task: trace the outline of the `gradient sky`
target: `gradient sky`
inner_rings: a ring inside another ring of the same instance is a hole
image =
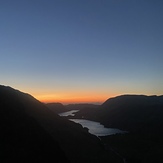
[[[44,102],[79,102],[102,102],[110,97],[122,94],[134,94],[159,95],[163,94],[163,0],[60,0],[0,0],[0,84],[7,85],[31,94],[38,99]]]

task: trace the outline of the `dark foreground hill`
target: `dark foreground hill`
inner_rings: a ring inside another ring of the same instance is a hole
[[[117,135],[105,137],[102,138],[103,141],[116,149],[119,153],[125,157],[128,163],[155,163],[155,162],[159,163],[163,163],[163,154],[162,156],[163,150],[163,96],[151,96],[125,95],[121,96],[107,100],[100,108],[98,120],[107,126],[112,127],[116,127],[125,130],[129,131],[129,133],[124,135]]]
[[[51,135],[47,133],[39,123],[37,119],[34,118],[34,116],[40,116],[39,114],[43,114],[45,109],[43,105],[28,95],[12,89],[7,87],[0,86],[0,128],[1,132],[0,137],[1,137],[0,146],[1,146],[0,151],[0,162],[4,163],[15,162],[23,162],[27,163],[32,162],[51,162],[52,159],[55,162],[69,162],[64,153],[59,146],[58,142],[53,139]],[[40,113],[36,115],[39,110],[40,108]],[[55,115],[54,118],[58,118]]]
[[[127,131],[130,131],[126,134],[120,134],[102,137],[101,138],[105,145],[110,148],[114,150],[125,159],[125,162],[130,163],[163,163],[163,154],[162,156],[163,150],[163,96],[155,96],[133,95],[123,95],[113,98],[109,99],[105,102],[98,108],[93,110],[93,109],[88,112],[82,110],[76,113],[75,118],[79,118],[83,117],[87,119],[98,121],[106,126],[106,127],[117,128]]]
[[[163,96],[155,96],[135,95],[121,95],[123,96],[118,96],[107,100],[100,106],[98,108],[86,110],[80,110],[79,112],[75,113],[75,117],[73,118],[83,118],[98,121],[108,127],[118,128],[121,129],[132,132],[156,132],[163,133]]]
[[[98,116],[98,120],[107,126],[120,128],[126,130],[134,132],[155,132],[160,131],[158,132],[163,133],[163,96],[154,96],[134,95],[122,95],[124,96],[120,96],[113,98],[109,99],[105,102],[103,103],[99,109]]]
[[[56,114],[55,114],[44,105],[29,95],[13,89],[9,87],[0,86],[0,128],[1,132],[0,137],[0,162],[4,163],[15,162],[52,162],[61,163],[59,162],[85,163],[92,162],[90,163],[107,162],[105,161],[116,162],[116,157],[114,160],[110,152],[109,156],[108,153],[101,144],[98,138],[90,134],[84,129],[79,125],[60,117]]]

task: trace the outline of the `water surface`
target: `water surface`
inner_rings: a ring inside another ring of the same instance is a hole
[[[103,136],[116,134],[121,133],[126,133],[126,131],[124,131],[114,128],[106,128],[101,124],[99,122],[89,121],[91,120],[79,119],[68,119],[76,123],[78,123],[82,125],[83,127],[87,127],[88,128],[90,133],[97,136]]]
[[[76,114],[73,114],[79,111],[80,110],[72,110],[70,111],[65,112],[58,114],[61,116],[74,116]]]

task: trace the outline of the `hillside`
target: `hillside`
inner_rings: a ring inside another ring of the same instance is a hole
[[[101,137],[101,141],[105,144],[105,148],[107,148],[113,151],[123,158],[124,162],[131,163],[155,163],[155,162],[159,163],[163,163],[162,151],[163,153],[163,138],[162,140],[163,134],[163,96],[156,96],[134,95],[123,95],[119,96],[106,100],[101,106],[93,108],[94,107],[87,107],[81,108],[79,112],[75,113],[75,116],[70,118],[82,118],[97,121],[105,125],[107,127],[118,128],[129,132],[127,133]],[[72,105],[71,109],[78,108],[74,105]]]
[[[74,118],[82,118],[97,121],[103,124],[108,127],[117,128],[128,131],[133,132],[163,132],[162,130],[163,126],[163,96],[156,96],[134,95],[121,95],[123,96],[118,96],[107,100],[100,106],[99,107],[85,110],[85,109],[81,110],[75,114]]]
[[[9,162],[13,161],[20,162],[61,162],[82,163],[93,162],[91,163],[105,162],[111,159],[111,162],[115,162],[116,158],[112,160],[111,153],[108,156],[108,153],[101,144],[98,138],[88,133],[87,130],[83,129],[81,125],[79,125],[60,117],[56,114],[50,110],[43,104],[31,96],[9,87],[0,86],[0,112],[1,126],[0,124],[1,132],[1,153],[0,162]]]
[[[80,118],[84,117],[84,119],[94,120],[99,122],[105,125],[106,127],[117,128],[124,130],[129,132],[126,134],[120,134],[102,137],[101,138],[106,147],[110,148],[115,151],[124,158],[125,158],[125,162],[130,163],[163,163],[163,158],[162,154],[163,150],[163,96],[155,96],[133,95],[123,95],[117,97],[111,98],[107,100],[97,109],[81,110],[76,113],[74,118]]]
[[[154,96],[134,95],[122,95],[124,96],[120,96],[113,98],[109,99],[100,106],[98,113],[98,120],[107,126],[111,127],[115,127],[130,131],[149,132],[157,131],[158,129],[161,133],[162,132],[163,122],[163,96]]]
[[[43,110],[44,106],[40,103],[30,96],[22,93],[16,90],[14,90],[8,87],[0,86],[0,118],[1,140],[0,145],[1,143],[1,153],[0,162],[4,163],[15,162],[19,162],[17,163],[23,162],[27,163],[32,162],[51,162],[52,160],[55,162],[69,162],[64,153],[60,147],[57,141],[54,140],[51,135],[47,133],[47,132],[39,123],[34,117],[37,113],[38,109]],[[58,118],[56,115],[54,118]]]
[[[98,120],[106,126],[119,128],[130,132],[124,135],[115,135],[101,138],[105,144],[108,144],[118,151],[122,156],[126,158],[126,163],[135,163],[139,162],[144,163],[163,163],[162,151],[163,153],[163,96],[155,96],[133,95],[124,95],[113,98],[109,99],[99,108],[98,113],[96,111],[96,115],[98,115]]]

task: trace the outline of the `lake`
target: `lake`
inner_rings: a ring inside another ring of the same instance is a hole
[[[76,112],[80,111],[78,110],[73,110],[65,112],[58,114],[61,116],[74,116]]]
[[[111,128],[107,128],[103,126],[103,125],[98,122],[88,120],[82,119],[68,119],[76,123],[78,123],[82,125],[83,127],[87,127],[89,129],[89,133],[90,133],[97,136],[104,136],[116,134],[121,133],[126,133],[126,131],[118,130],[120,129]]]
[[[89,129],[89,133],[90,133],[97,136],[104,136],[116,134],[121,133],[126,133],[126,131],[123,131],[118,129],[112,128],[107,128],[103,126],[105,125],[103,125],[98,122],[88,120],[82,119],[68,119],[76,123],[78,123],[82,125],[82,126],[87,128]],[[78,110],[73,110],[65,112],[58,114],[61,116],[74,116],[76,112],[80,111]]]

